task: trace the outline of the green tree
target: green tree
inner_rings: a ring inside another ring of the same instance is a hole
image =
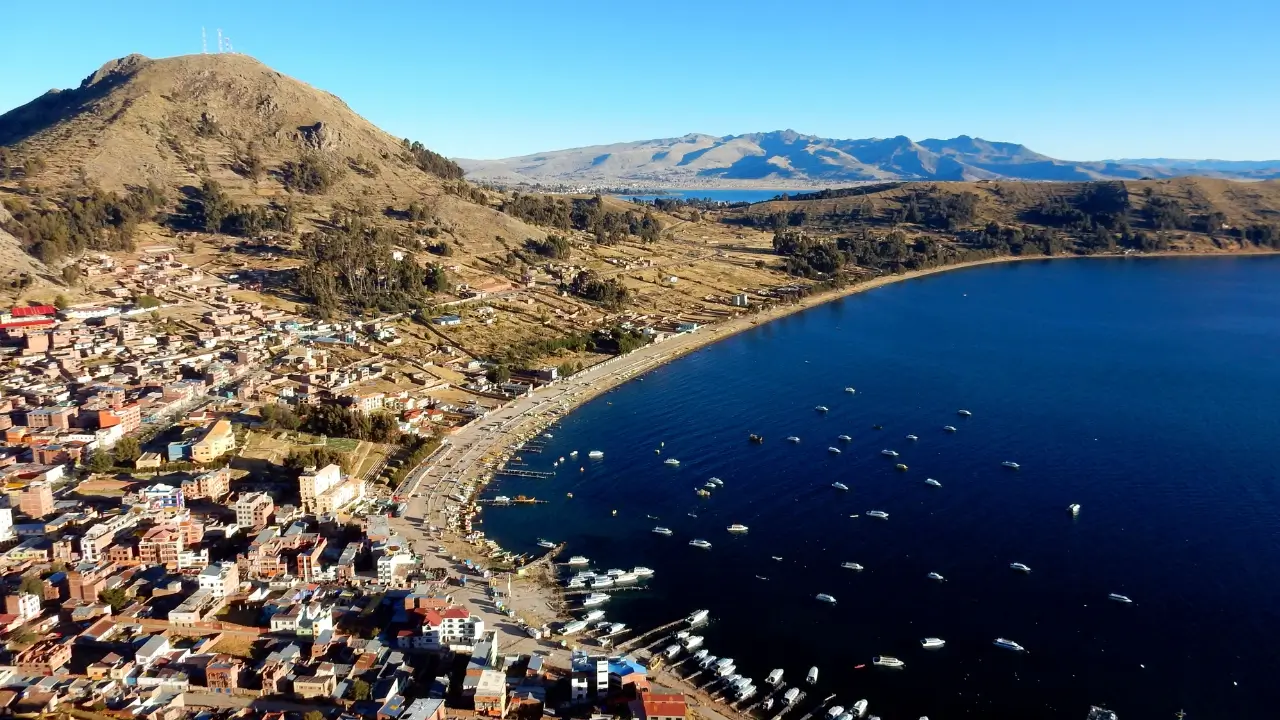
[[[361,679],[357,678],[352,681],[351,687],[353,699],[360,701],[369,700],[372,694],[372,689],[369,683]]]
[[[123,589],[119,587],[103,589],[99,594],[100,600],[109,604],[115,612],[119,612],[130,604],[130,600]]]
[[[120,439],[114,447],[114,456],[117,463],[121,465],[134,462],[141,454],[141,447],[137,438],[127,436]]]
[[[510,369],[505,365],[500,365],[489,369],[486,374],[487,379],[491,382],[502,384],[509,381],[511,377]]]
[[[19,585],[19,593],[32,594],[43,597],[44,587],[43,582],[39,576],[35,574],[28,574],[23,576]]]
[[[311,710],[306,712],[303,716],[303,720],[326,720],[325,715],[321,711],[317,710]]]
[[[111,471],[115,465],[115,461],[111,452],[104,450],[98,450],[90,456],[86,466],[92,473],[105,473]]]
[[[68,300],[64,295],[60,294],[55,297],[53,304],[59,310],[65,309],[68,305]]]

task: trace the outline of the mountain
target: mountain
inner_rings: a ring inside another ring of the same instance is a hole
[[[1119,164],[1142,166],[1154,169],[1164,173],[1182,175],[1193,174],[1234,179],[1280,179],[1280,160],[1252,161],[1230,161],[1210,159],[1201,160],[1162,158],[1143,158],[1141,159],[1124,159],[1109,161]]]
[[[1175,176],[1203,172],[1194,168],[1167,167],[1140,161],[1073,162],[1051,158],[1014,143],[994,142],[962,135],[948,140],[928,139],[917,142],[904,136],[855,140],[829,139],[788,130],[721,137],[693,134],[672,138],[568,149],[499,160],[457,160],[471,179],[503,183],[525,183],[549,185],[646,185],[656,187],[704,187],[716,185],[777,184],[808,186],[891,180],[928,180],[961,181],[1009,179],[1039,181],[1077,181]],[[1244,170],[1213,169],[1212,174],[1231,178]]]

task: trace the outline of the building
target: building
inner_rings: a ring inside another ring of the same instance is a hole
[[[214,692],[231,692],[239,687],[240,676],[244,668],[243,662],[235,657],[219,653],[205,668],[205,684],[208,689]]]
[[[198,576],[198,585],[201,590],[207,590],[214,599],[222,599],[235,593],[239,585],[239,573],[237,565],[233,562],[220,562],[206,567]]]
[[[670,690],[654,686],[651,691],[642,693],[630,706],[632,717],[638,720],[685,720],[687,709],[684,695]]]
[[[443,315],[432,319],[431,323],[438,326],[453,326],[460,325],[462,321],[459,315]]]
[[[24,622],[38,616],[41,611],[41,597],[31,593],[19,592],[21,593],[5,596],[5,613],[17,616],[18,622]]]
[[[167,525],[159,525],[148,529],[138,544],[138,556],[141,563],[151,565],[162,565],[170,569],[179,569],[179,557],[186,545],[183,532],[180,528]]]
[[[317,495],[314,500],[314,512],[318,514],[332,514],[341,510],[364,496],[365,484],[363,480],[358,478],[347,478],[347,479]]]
[[[420,698],[412,702],[398,720],[445,720],[444,700],[439,698]]]
[[[31,483],[20,492],[18,506],[22,513],[31,518],[42,518],[53,513],[54,509],[54,501],[51,483],[39,481]]]
[[[318,470],[314,467],[307,467],[299,478],[299,493],[302,509],[307,512],[316,512],[315,508],[317,497],[340,484],[342,480],[341,468],[336,464],[330,464]]]
[[[42,676],[51,676],[60,671],[71,659],[71,649],[70,644],[47,639],[39,641],[25,650],[18,653],[14,661],[20,673]]]
[[[236,525],[247,528],[258,528],[266,526],[275,508],[274,503],[270,496],[264,493],[250,493],[241,497],[236,503],[234,507],[236,515]]]
[[[506,676],[503,671],[487,668],[482,670],[475,684],[472,697],[475,711],[478,715],[501,718],[505,715],[507,696]]]
[[[182,484],[182,491],[185,497],[190,500],[201,499],[217,500],[227,495],[230,489],[230,472],[228,467],[203,473],[195,477],[184,480]]]
[[[590,701],[594,697],[603,697],[608,693],[609,685],[609,661],[607,657],[601,656],[589,656],[581,650],[575,650],[571,656],[571,674],[570,679],[571,701],[577,703]]]
[[[197,463],[210,463],[225,454],[235,449],[236,444],[233,429],[230,422],[223,418],[213,423],[201,439],[193,443],[190,447],[190,454],[193,461]]]
[[[749,298],[747,294],[743,293],[740,293],[733,296],[732,301],[732,305],[735,307],[749,307]]]

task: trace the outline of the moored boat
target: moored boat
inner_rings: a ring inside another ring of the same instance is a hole
[[[1019,562],[1015,562],[1010,564],[1010,569],[1018,572],[1027,573],[1031,573],[1031,567]]]
[[[1001,463],[1003,467],[1014,469],[1018,469],[1021,467],[1018,463],[1011,461],[1005,461]]]
[[[727,531],[733,533],[747,533],[749,529],[746,525],[736,523],[727,527]]]
[[[847,485],[837,481],[830,486],[838,490],[845,491],[849,489]]]
[[[776,668],[771,671],[766,678],[766,683],[773,686],[780,684],[784,674],[784,670],[780,668]]]
[[[585,597],[582,604],[586,607],[590,607],[602,604],[608,601],[611,597],[607,594],[601,593],[593,593]]]
[[[551,549],[556,547],[555,543],[545,540],[539,540],[537,544],[539,547]]]
[[[809,670],[806,676],[806,682],[811,685],[817,683],[819,675],[819,670],[816,666],[812,666]]]
[[[839,455],[837,454],[841,454],[841,450],[839,448],[833,447],[829,447],[828,450],[829,453]]]
[[[814,597],[819,601],[830,604],[834,604],[837,602],[835,598],[829,594],[823,593],[819,593]]]
[[[656,526],[651,532],[661,535],[666,536],[671,536],[674,532],[668,528],[660,526]]]
[[[695,547],[702,549],[711,549],[712,545],[711,543],[705,540],[701,539],[694,539],[689,542],[689,545]]]
[[[940,482],[931,478],[925,480],[925,484],[935,487],[940,487],[942,486]]]
[[[1025,648],[1019,644],[1011,640],[1003,638],[996,638],[993,643],[996,647],[1017,652],[1025,652]]]
[[[782,700],[784,704],[789,706],[793,705],[797,702],[801,692],[798,688],[789,688],[783,695]]]
[[[851,706],[850,711],[857,718],[861,718],[865,716],[868,708],[868,701],[865,699],[860,699]]]
[[[571,635],[583,631],[588,625],[587,621],[580,620],[567,623],[561,628],[560,635]]]
[[[927,574],[927,578],[934,581],[941,582],[945,581],[945,577],[936,572],[931,572]]]
[[[1125,595],[1120,594],[1116,593],[1112,593],[1107,597],[1111,600],[1125,604],[1131,604],[1133,603],[1132,599]]]
[[[703,609],[696,611],[686,618],[686,621],[691,625],[695,626],[707,621],[709,614],[708,610]]]
[[[923,638],[921,642],[923,648],[928,649],[938,649],[945,646],[945,642],[943,639],[934,637]]]
[[[844,562],[840,564],[842,568],[851,570],[856,571],[861,571],[865,568],[859,564],[855,562]]]
[[[638,577],[643,578],[654,576],[654,570],[643,566],[636,566],[630,572]]]
[[[879,510],[871,510],[866,513],[869,517],[880,519],[888,519],[889,515],[887,512]]]
[[[880,667],[897,668],[901,668],[905,666],[905,663],[899,659],[891,656],[875,656],[873,659],[873,664]]]
[[[571,566],[584,566],[589,564],[589,559],[583,556],[576,555],[569,558],[567,564]]]

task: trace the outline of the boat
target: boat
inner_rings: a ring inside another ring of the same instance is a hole
[[[551,549],[556,547],[555,543],[545,540],[539,540],[537,544],[539,547]]]
[[[917,435],[909,434],[905,436],[906,441],[907,440],[913,442],[918,440],[918,439]]]
[[[713,490],[719,487],[714,483],[708,482],[703,485],[704,489]]]
[[[940,482],[931,478],[929,478],[925,480],[926,485],[927,484],[934,487],[940,487],[942,486]]]
[[[776,668],[771,671],[766,678],[765,682],[770,685],[775,686],[780,684],[784,674],[784,670],[781,668]]]
[[[693,657],[696,661],[700,662],[707,657],[709,653],[707,649],[703,648],[694,653]]]
[[[673,531],[665,527],[658,526],[653,528],[652,532],[660,535],[667,536],[671,536],[673,533]]]
[[[592,593],[583,600],[583,605],[586,607],[590,607],[602,604],[608,601],[611,597],[607,594],[601,593]]]
[[[640,578],[646,578],[654,575],[654,570],[650,568],[642,566],[636,566],[630,572]]]
[[[736,671],[736,666],[731,662],[722,666],[717,669],[717,675],[723,678],[726,678],[733,675]]]
[[[654,452],[655,454],[659,454],[661,453],[661,449],[656,449],[655,447]]]
[[[593,450],[588,453],[588,457],[591,459],[601,459],[604,455],[603,451]]]
[[[614,585],[614,579],[606,575],[596,575],[591,581],[592,588],[599,588],[610,587]]]
[[[997,647],[1017,652],[1025,652],[1025,648],[1014,641],[1003,638],[996,638],[993,643]]]
[[[711,549],[712,545],[711,543],[705,540],[699,539],[694,539],[689,542],[689,545],[695,547],[702,549]]]
[[[823,593],[819,593],[814,597],[819,601],[830,604],[834,604],[837,602],[835,598],[829,594]]]
[[[871,510],[866,513],[869,517],[880,519],[888,519],[889,515],[887,512],[879,510]]]
[[[707,621],[709,614],[708,610],[703,609],[696,611],[686,618],[686,622],[692,626],[695,626]]]
[[[695,491],[698,496],[703,497],[708,497],[712,494],[704,488],[699,488]]]
[[[680,461],[675,458],[669,458],[664,460],[664,464],[675,467],[680,465]]]
[[[786,441],[792,443],[798,443],[800,442],[800,438],[796,436],[790,436],[786,438]]]
[[[1005,461],[1001,463],[1004,467],[1012,469],[1019,469],[1021,466],[1017,463],[1012,461]]]
[[[764,700],[761,704],[761,709],[767,712],[773,709],[774,703],[774,698],[771,696]]]
[[[780,556],[770,556],[772,560],[781,562],[784,558]]]
[[[961,409],[957,411],[958,416],[968,417],[973,416],[971,412],[965,409]]]
[[[872,429],[877,430],[881,430],[883,429],[883,425],[878,423],[872,426]]]
[[[721,668],[735,665],[734,664],[734,660],[728,657],[724,657],[716,660],[714,664],[717,668]]]
[[[819,675],[819,671],[817,667],[813,665],[809,670],[806,676],[806,682],[809,684],[816,684]]]
[[[1022,563],[1018,562],[1010,563],[1010,569],[1020,572],[1025,573],[1030,573],[1032,568]]]
[[[845,712],[845,707],[838,705],[828,708],[826,715],[829,720],[835,720]]]
[[[664,649],[663,654],[667,659],[672,659],[678,655],[681,651],[681,645],[673,643]]]
[[[745,533],[749,530],[748,526],[736,523],[727,527],[727,531],[733,533]]]
[[[615,516],[617,515],[617,511],[616,509],[611,511],[611,516]]]
[[[941,428],[946,432],[951,433],[955,433],[957,429],[953,426],[948,425]]]
[[[576,450],[569,452],[569,457],[572,458],[576,458],[579,454],[577,450]]]
[[[493,499],[493,503],[497,505],[505,505],[511,503],[511,498],[507,496],[498,496]]]
[[[845,389],[844,387],[844,392],[851,394],[852,394],[856,393],[856,389],[852,387],[846,387]]]
[[[860,699],[851,706],[850,709],[851,713],[857,718],[861,718],[865,716],[868,708],[868,701],[865,699]]]
[[[901,472],[904,472],[908,470],[908,466],[902,463],[895,464],[895,469]]]
[[[842,568],[851,570],[856,571],[861,571],[865,568],[858,563],[852,562],[844,562],[840,564]]]
[[[724,486],[724,482],[720,478],[716,477],[712,477],[708,479],[708,483],[714,484],[715,486],[722,487]]]
[[[764,440],[763,436],[753,433],[749,435],[749,442],[756,444],[762,444]]]
[[[699,661],[698,665],[704,669],[709,669],[714,665],[718,658],[713,655],[706,655],[703,659]]]
[[[929,637],[921,640],[922,647],[926,649],[937,649],[945,646],[945,642],[943,639],[934,637]]]
[[[1124,595],[1115,593],[1112,593],[1108,596],[1110,600],[1126,604],[1132,604],[1133,602],[1129,597]]]
[[[596,609],[598,610],[592,610],[586,613],[582,619],[585,622],[589,623],[601,620],[605,617],[605,611]]]
[[[848,435],[843,434],[839,435],[837,439],[842,442],[849,442],[853,439]]]
[[[819,405],[814,408],[816,412],[823,413],[829,412],[828,411],[828,407]]]
[[[796,704],[801,692],[797,687],[789,689],[783,694],[782,701],[785,705],[790,706]]]
[[[634,583],[639,580],[639,576],[634,573],[628,572],[623,572],[623,573],[614,577],[615,584],[622,585]]]
[[[930,572],[927,576],[928,579],[940,582],[946,581],[945,580],[944,576],[936,572]]]
[[[588,622],[579,620],[567,623],[561,629],[561,635],[571,635],[582,631],[587,628]]]
[[[1079,504],[1074,504],[1074,503],[1068,506],[1068,511],[1074,516],[1078,515],[1081,507]]]
[[[571,566],[584,566],[589,564],[589,559],[583,556],[576,555],[569,558],[567,564]]]
[[[566,585],[567,588],[572,589],[580,589],[586,587],[586,580],[582,578],[575,578],[570,579]]]
[[[756,694],[757,690],[753,683],[748,682],[748,683],[739,685],[735,687],[735,695],[737,700],[741,701],[751,697]]]
[[[627,625],[625,623],[617,622],[608,623],[606,630],[606,635],[611,636],[622,632],[627,629]]]
[[[841,450],[839,448],[833,447],[829,447],[828,450],[829,453],[838,455],[841,454]]]
[[[888,449],[883,449],[880,454],[884,456],[891,457],[898,457],[899,453],[895,451]]]
[[[849,489],[847,485],[837,481],[830,486],[838,490],[845,491]]]
[[[703,644],[704,640],[703,636],[697,635],[691,635],[681,641],[685,649],[691,651],[697,649]]]
[[[905,666],[905,663],[899,659],[891,656],[875,656],[873,659],[873,664],[880,667],[901,668]]]

